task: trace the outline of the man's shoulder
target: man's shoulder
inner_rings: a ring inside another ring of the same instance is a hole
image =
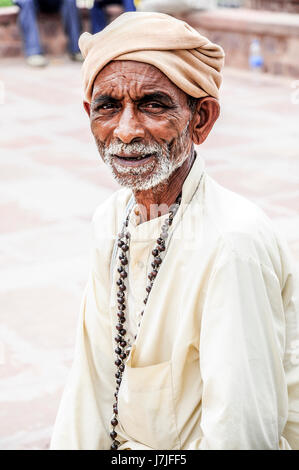
[[[121,189],[115,192],[98,206],[94,213],[92,221],[92,240],[93,266],[99,279],[102,279],[109,272],[110,260],[114,244],[123,222],[125,212],[127,203],[131,196],[131,192],[125,189]]]
[[[281,235],[277,233],[276,228],[274,224],[261,208],[254,203],[242,196],[220,185],[215,181],[209,177],[206,184],[206,209],[208,222],[215,234],[216,239],[221,240],[229,251],[240,258],[254,261],[276,272],[280,271],[281,262],[281,258],[284,254],[281,243]]]
[[[275,234],[275,229],[273,223],[263,210],[255,203],[245,197],[230,190],[222,186],[210,177],[207,177],[206,193],[208,208],[208,214],[221,234],[238,233],[251,236],[259,234],[263,231]]]
[[[124,216],[127,204],[131,196],[132,192],[127,189],[119,189],[111,194],[110,196],[97,207],[93,215],[93,226],[112,224],[110,223],[115,224],[119,218]]]

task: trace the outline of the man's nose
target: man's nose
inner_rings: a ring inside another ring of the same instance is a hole
[[[144,129],[137,117],[132,105],[129,105],[123,109],[120,115],[118,123],[114,131],[114,137],[118,138],[122,142],[127,144],[132,142],[135,139],[139,139],[144,137]]]

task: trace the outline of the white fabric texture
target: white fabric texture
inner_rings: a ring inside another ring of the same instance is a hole
[[[122,449],[179,449],[183,450],[228,449],[299,449],[299,366],[298,341],[299,325],[298,290],[288,250],[276,235],[268,218],[252,203],[220,186],[205,173],[203,160],[198,156],[183,186],[182,202],[171,227],[166,254],[145,308],[143,302],[151,260],[151,252],[165,216],[137,225],[132,215],[129,225],[131,234],[129,268],[129,334],[132,340],[136,332],[140,311],[145,310],[137,337],[127,362],[119,394],[119,425],[117,430]],[[74,362],[61,402],[51,443],[51,449],[109,449],[111,444],[109,435],[115,388],[115,332],[117,306],[116,297],[117,264],[112,266],[112,279],[110,273],[114,241],[122,226],[126,207],[132,191],[122,189],[114,194],[96,210],[93,222],[94,242],[91,273],[82,304]]]

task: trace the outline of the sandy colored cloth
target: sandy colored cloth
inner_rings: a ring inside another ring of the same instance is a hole
[[[211,42],[186,23],[173,17],[161,13],[141,12],[128,12],[120,16],[103,30],[95,35],[86,32],[82,34],[79,40],[79,45],[85,60],[83,66],[83,81],[86,101],[90,102],[94,80],[102,68],[112,60],[129,60],[148,63],[156,67],[164,73],[171,81],[188,94],[197,98],[209,95],[218,98],[221,81],[221,71],[224,61],[224,52],[220,46]]]
[[[181,205],[170,228],[165,256],[147,303],[143,304],[148,273],[151,269],[151,253],[166,215],[137,225],[133,212],[129,222],[130,240],[128,287],[129,296],[126,328],[132,341],[137,333],[125,370],[119,393],[119,425],[117,429],[122,449],[289,449],[299,449],[299,324],[298,285],[287,249],[277,236],[268,218],[252,203],[220,186],[204,172],[202,159],[198,156],[183,186]],[[111,444],[109,435],[115,388],[115,326],[117,322],[117,253],[115,240],[125,219],[127,204],[131,197],[131,190],[123,189],[114,194],[98,208],[93,220],[94,242],[91,273],[82,304],[74,362],[59,410],[51,445],[51,449],[109,449]],[[144,313],[139,330],[140,313],[143,309]]]

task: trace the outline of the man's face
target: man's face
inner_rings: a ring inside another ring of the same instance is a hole
[[[100,154],[105,163],[109,165],[116,180],[122,185],[138,190],[146,190],[154,187],[164,181],[183,163],[190,153],[192,142],[189,126],[191,114],[187,99],[187,95],[175,85],[161,72],[152,65],[131,61],[115,61],[108,64],[98,75],[94,84],[90,112],[91,128]]]

